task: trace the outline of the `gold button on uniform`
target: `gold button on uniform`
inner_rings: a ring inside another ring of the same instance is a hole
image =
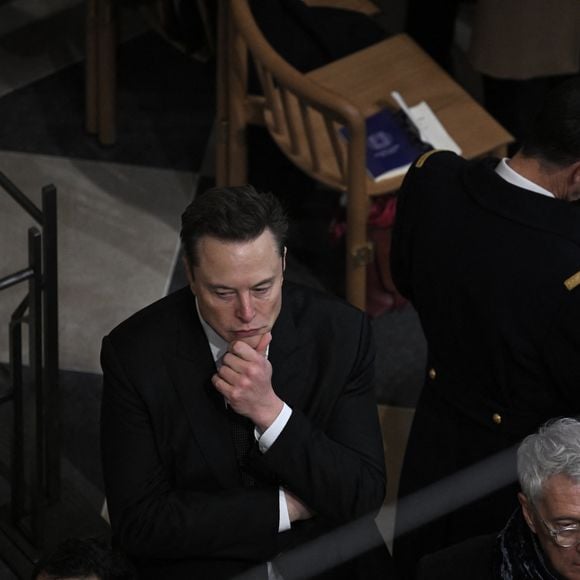
[[[431,380],[433,380],[436,378],[437,374],[435,369],[434,368],[430,368],[428,372],[428,375]]]
[[[492,416],[492,419],[494,423],[498,425],[502,423],[502,417],[500,414],[496,413],[495,412]]]

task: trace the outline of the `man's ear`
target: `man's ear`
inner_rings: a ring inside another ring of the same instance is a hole
[[[188,282],[189,285],[193,292],[193,288],[194,280],[191,267],[189,262],[186,256],[183,256],[182,259],[183,266],[185,271]]]
[[[282,258],[282,264],[283,272],[285,271],[286,267],[287,248],[288,247],[284,246]]]
[[[528,499],[522,492],[519,492],[517,496],[521,507],[524,518],[528,526],[533,533],[537,533],[534,521],[532,515],[533,508],[530,501]]]
[[[580,160],[571,166],[569,176],[570,186],[580,187]]]

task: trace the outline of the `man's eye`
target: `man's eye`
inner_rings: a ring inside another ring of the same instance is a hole
[[[218,290],[214,292],[218,297],[223,298],[227,298],[232,296],[233,294],[233,292],[229,291],[220,291]]]
[[[267,292],[270,288],[270,286],[266,286],[268,287],[262,287],[254,288],[254,292],[258,294],[263,294]]]
[[[574,524],[569,524],[571,525],[566,525],[562,526],[559,528],[557,528],[558,533],[563,535],[567,534],[571,535],[577,533],[580,529],[578,525]]]

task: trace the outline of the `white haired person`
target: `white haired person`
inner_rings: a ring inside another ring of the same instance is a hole
[[[573,418],[562,418],[546,422],[537,432],[525,438],[518,448],[518,474],[521,490],[518,497],[521,508],[514,512],[501,533],[476,537],[424,557],[419,564],[418,580],[456,579],[485,580],[493,579],[508,580],[580,580],[580,421]]]

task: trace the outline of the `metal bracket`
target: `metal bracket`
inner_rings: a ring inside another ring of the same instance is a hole
[[[352,262],[355,267],[359,267],[364,266],[372,262],[374,255],[374,250],[373,243],[369,241],[363,246],[361,246],[353,250],[351,254]]]

